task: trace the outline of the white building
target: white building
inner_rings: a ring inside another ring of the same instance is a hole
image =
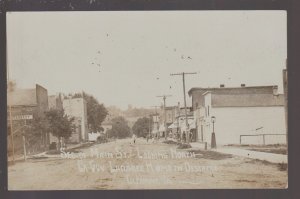
[[[216,135],[217,144],[221,145],[232,144],[239,144],[241,140],[243,144],[269,144],[286,143],[285,113],[284,106],[284,99],[283,95],[277,93],[277,86],[251,87],[244,87],[232,88],[211,88],[202,93],[201,99],[193,99],[194,102],[197,101],[197,107],[194,108],[194,117],[196,118],[197,136],[197,140],[207,142],[210,144],[213,127]],[[212,122],[212,115],[216,118],[214,125]],[[247,135],[242,137],[240,141],[240,135]],[[192,90],[191,94],[193,98]]]
[[[69,142],[80,143],[78,142],[83,142],[88,140],[88,132],[87,113],[87,108],[86,101],[82,98],[69,98],[63,100],[63,108],[66,115],[76,118],[74,122],[76,127],[76,130],[74,131],[69,139]]]

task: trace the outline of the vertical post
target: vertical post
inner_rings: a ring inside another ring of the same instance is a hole
[[[60,137],[60,152],[63,148],[63,139],[64,138]]]
[[[203,138],[203,125],[201,123],[201,141],[203,142],[204,141]]]
[[[185,74],[184,71],[182,76],[183,78],[183,86],[184,98],[185,114],[186,130],[186,141],[188,144],[190,140],[189,139],[189,135],[190,137],[189,132],[189,128],[188,123],[187,112],[186,101],[185,86]]]
[[[150,114],[149,121],[149,137],[150,139],[151,129],[151,116]]]
[[[263,133],[262,137],[263,135],[263,145],[265,145],[265,135]]]
[[[211,140],[211,148],[217,148],[216,142],[216,138],[214,130],[215,117],[213,116],[211,117],[211,121],[213,124],[213,130]]]
[[[283,72],[283,83],[284,99],[284,103],[285,113],[285,117],[286,133],[286,141],[288,147],[288,82],[287,77],[288,79],[287,74],[288,76],[287,72],[288,73],[287,69],[284,69]]]
[[[241,141],[242,135],[240,135],[240,146],[241,144],[241,143],[242,139]]]
[[[165,100],[166,102],[166,97],[165,96],[163,97],[164,103],[164,123],[165,135],[165,139],[167,139],[167,133],[166,120],[166,105]]]
[[[24,157],[25,162],[27,158],[26,155],[26,139],[24,133],[22,137],[23,137],[23,145]]]

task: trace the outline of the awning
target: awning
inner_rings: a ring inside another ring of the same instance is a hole
[[[180,127],[179,126],[178,122],[175,122],[173,123],[167,128],[172,129]]]
[[[195,122],[195,120],[191,118],[188,118],[188,128],[186,127],[186,123],[185,119],[183,120],[182,121],[180,125],[180,127],[182,131],[186,131],[186,129],[190,129],[188,130],[193,129],[197,128],[196,127]]]

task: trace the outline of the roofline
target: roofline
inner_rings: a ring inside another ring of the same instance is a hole
[[[273,88],[276,87],[274,88],[278,88],[278,85],[270,85],[266,86],[253,86],[237,87],[213,87],[209,88],[209,87],[204,88],[202,87],[195,87],[191,88],[188,92],[189,96],[191,96],[191,92],[195,91],[196,90],[205,90],[203,91],[210,90],[219,90],[234,89],[238,89],[243,88],[241,89],[252,88],[271,88],[269,87]]]
[[[14,108],[23,107],[34,107],[38,106],[38,104],[34,104],[22,105],[15,105],[11,104],[13,105],[7,104],[7,106],[11,106],[12,108],[16,107]]]
[[[35,88],[40,87],[45,90],[47,90],[47,89],[39,84],[34,85],[37,87]]]
[[[253,106],[255,105],[249,106],[251,105],[245,106],[220,106],[212,105],[213,108],[236,108],[245,107],[243,108],[247,107],[251,108],[249,107],[282,107],[285,105],[275,104],[273,105],[265,105]]]

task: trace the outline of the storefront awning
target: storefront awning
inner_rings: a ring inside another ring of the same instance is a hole
[[[178,128],[179,126],[180,125],[176,122],[172,123],[168,128],[171,129]]]
[[[197,128],[196,127],[195,122],[195,120],[191,118],[188,118],[188,127],[186,127],[186,121],[184,120],[181,121],[180,127],[182,131],[186,131],[186,129],[190,129],[188,130],[193,129]]]

